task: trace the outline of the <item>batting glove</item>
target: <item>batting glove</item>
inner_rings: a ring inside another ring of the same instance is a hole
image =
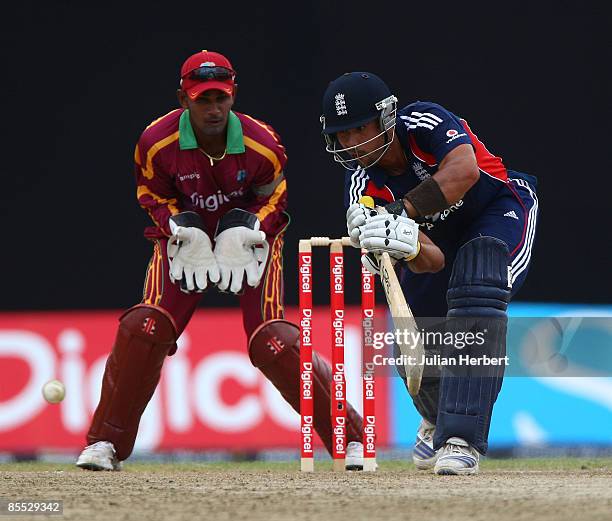
[[[417,256],[420,251],[420,244],[418,240],[418,236],[419,228],[417,223],[410,218],[401,216],[394,214],[378,214],[369,218],[367,223],[361,227],[359,236],[360,246],[369,252],[378,253],[387,252],[392,257],[396,259],[411,260]]]
[[[346,216],[347,220],[347,227],[348,235],[351,240],[351,244],[355,247],[360,247],[359,240],[360,231],[359,227],[363,226],[367,222],[370,217],[377,215],[377,212],[373,209],[367,207],[363,204],[355,203],[348,207]]]

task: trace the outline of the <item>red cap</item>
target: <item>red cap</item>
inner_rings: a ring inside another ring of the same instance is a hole
[[[186,77],[194,70],[204,66],[215,66],[227,68],[233,71],[233,67],[227,58],[219,53],[204,50],[189,57],[184,63],[181,68],[181,87],[188,95],[194,101],[202,92],[213,89],[221,90],[229,95],[233,95],[234,91],[234,80],[204,80],[190,79]]]

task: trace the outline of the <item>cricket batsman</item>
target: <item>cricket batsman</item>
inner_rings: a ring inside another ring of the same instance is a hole
[[[416,317],[445,317],[444,329],[452,333],[476,326],[486,333],[484,345],[462,348],[465,355],[503,358],[506,351],[507,305],[523,284],[529,268],[538,212],[536,180],[533,176],[507,169],[501,158],[492,154],[464,120],[436,103],[417,101],[397,110],[397,100],[383,80],[368,71],[344,74],[330,83],[323,97],[322,130],[327,150],[345,169],[345,201],[348,231],[354,245],[369,251],[361,260],[374,273],[378,273],[377,254],[386,252],[395,259],[405,297]],[[413,401],[422,418],[417,434],[413,460],[418,469],[432,469],[437,475],[474,474],[479,471],[479,454],[486,455],[492,410],[502,384],[504,366],[494,366],[486,371],[469,366],[456,371],[442,365],[439,374],[424,378],[419,392]],[[371,196],[389,215],[381,214],[358,202],[364,196]]]
[[[87,435],[87,445],[77,460],[77,466],[88,470],[119,470],[133,449],[141,417],[158,384],[164,360],[175,353],[177,339],[184,330],[207,289],[211,287],[237,295],[241,308],[250,359],[275,386],[290,405],[299,412],[299,327],[283,318],[283,235],[288,224],[286,183],[284,169],[287,158],[279,137],[272,127],[250,116],[232,110],[237,93],[236,74],[227,57],[213,51],[201,51],[189,57],[182,66],[177,94],[180,107],[153,121],[143,132],[137,144],[134,155],[138,202],[151,218],[153,225],[145,229],[144,236],[152,242],[153,252],[146,274],[142,302],[126,311],[120,318],[115,342],[105,367],[100,400]],[[314,426],[330,453],[332,449],[332,429],[330,411],[331,367],[315,354],[313,361],[315,391]],[[350,405],[347,411],[347,468],[357,469],[363,466],[363,449],[361,442],[362,419]],[[211,335],[223,337],[223,331],[210,331]]]

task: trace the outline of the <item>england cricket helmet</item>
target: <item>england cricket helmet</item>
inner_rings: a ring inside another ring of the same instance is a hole
[[[334,160],[350,170],[355,170],[360,167],[358,160],[367,156],[378,153],[378,158],[367,166],[371,166],[379,160],[391,144],[394,133],[390,139],[386,131],[394,130],[396,122],[397,98],[392,94],[384,81],[374,74],[367,72],[353,72],[344,74],[331,82],[323,95],[323,113],[320,118],[322,125],[322,131],[326,144],[326,151],[334,155]],[[368,140],[353,147],[341,148],[336,138],[335,134],[342,131],[360,127],[377,118],[379,122],[380,133]],[[358,148],[384,135],[385,142],[381,147],[360,156]]]

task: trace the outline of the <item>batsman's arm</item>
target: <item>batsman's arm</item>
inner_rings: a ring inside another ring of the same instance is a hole
[[[441,162],[437,172],[430,178],[420,183],[416,188],[405,194],[402,200],[408,216],[412,218],[432,215],[445,209],[454,204],[464,197],[467,191],[478,181],[480,173],[473,147],[468,144],[461,144],[449,152]]]
[[[466,144],[462,144],[450,151],[441,162],[438,171],[432,176],[440,187],[449,205],[454,204],[464,197],[466,192],[478,181],[480,174],[475,154],[472,145]]]
[[[412,260],[406,262],[406,264],[411,271],[415,273],[435,273],[442,270],[445,265],[445,256],[441,249],[436,245],[421,231],[419,231],[419,236],[420,250],[418,255]]]

